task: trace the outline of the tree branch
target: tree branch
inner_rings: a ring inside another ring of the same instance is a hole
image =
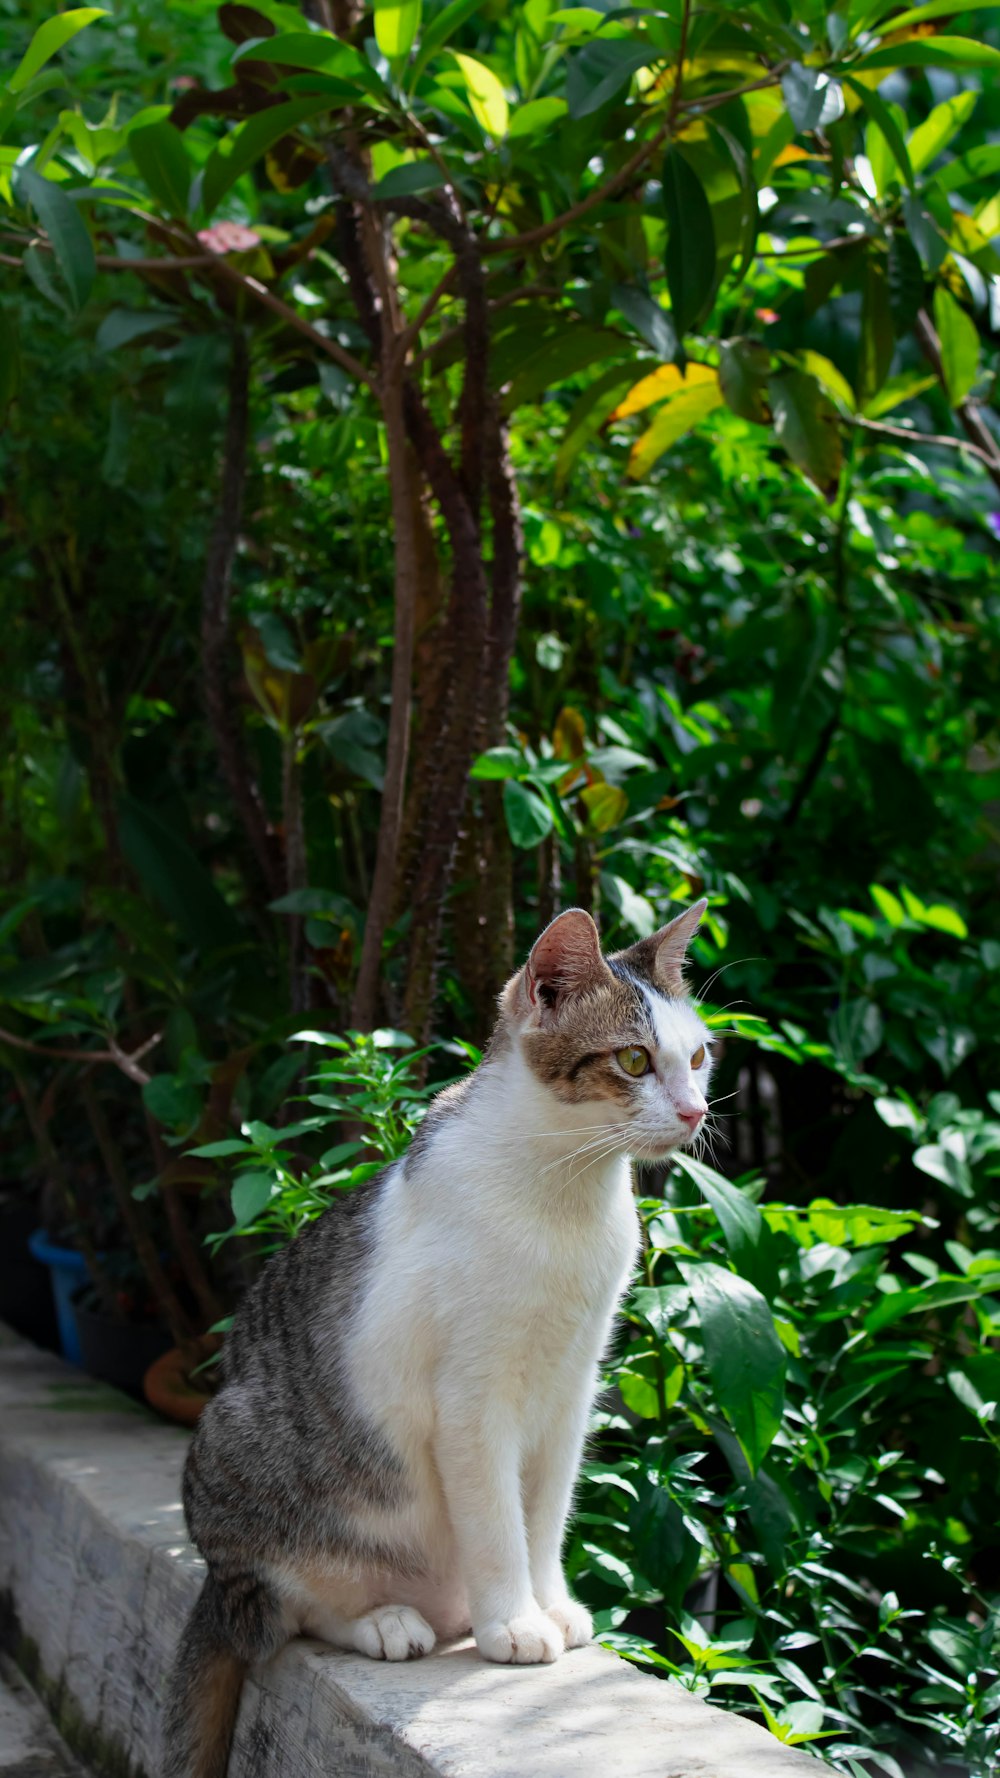
[[[227,669],[231,646],[230,623],[231,579],[241,519],[245,479],[249,420],[249,351],[240,328],[233,331],[221,484],[206,559],[202,593],[201,629],[203,698],[222,771],[270,899],[280,896],[284,887],[280,862],[257,785],[253,778],[240,730],[235,719]]]
[[[861,416],[851,416],[850,423],[864,432],[902,441],[915,446],[943,447],[971,453],[982,462],[993,475],[1000,467],[1000,454],[991,453],[970,438],[962,439],[952,435],[923,433],[915,429],[869,420]]]
[[[955,411],[977,455],[982,459],[993,482],[1000,489],[1000,447],[982,418],[978,404],[967,397],[958,404]],[[931,319],[925,310],[920,309],[915,326],[915,334],[920,346],[947,396],[947,382],[944,374],[939,337]]]
[[[98,1063],[112,1063],[132,1081],[141,1086],[146,1084],[152,1077],[138,1066],[139,1060],[161,1041],[163,1033],[156,1033],[129,1055],[111,1040],[107,1050],[69,1050],[36,1043],[0,1028],[0,1042],[19,1050],[45,1057],[73,1062],[88,1066]]]
[[[670,121],[669,116],[655,132],[612,177],[562,214],[548,222],[514,236],[494,238],[480,242],[480,251],[485,258],[508,252],[521,252],[545,242],[615,196],[628,185],[650,157],[664,141],[669,133]]]

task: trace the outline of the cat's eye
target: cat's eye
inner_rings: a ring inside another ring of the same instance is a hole
[[[650,1065],[650,1059],[648,1053],[644,1048],[637,1046],[630,1046],[617,1051],[616,1059],[626,1073],[634,1077],[639,1077],[649,1071]]]
[[[704,1064],[706,1052],[704,1045],[700,1045],[696,1051],[691,1056],[690,1061],[690,1065],[693,1070],[698,1070]]]

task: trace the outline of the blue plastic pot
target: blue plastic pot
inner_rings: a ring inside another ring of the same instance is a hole
[[[88,1276],[86,1264],[81,1254],[74,1249],[62,1247],[50,1241],[42,1230],[37,1230],[29,1237],[28,1246],[32,1255],[49,1269],[61,1348],[64,1358],[76,1365],[82,1365],[82,1356],[74,1309],[71,1299],[73,1293]]]

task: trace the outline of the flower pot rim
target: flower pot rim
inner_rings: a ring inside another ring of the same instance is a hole
[[[87,1274],[86,1262],[83,1256],[77,1249],[60,1245],[50,1240],[43,1229],[36,1229],[28,1238],[28,1247],[33,1256],[43,1264],[65,1271],[78,1273],[82,1278]]]
[[[173,1346],[149,1367],[143,1379],[143,1392],[147,1401],[164,1416],[186,1425],[194,1425],[203,1409],[213,1397],[207,1392],[203,1393],[193,1388],[184,1374],[180,1349]]]

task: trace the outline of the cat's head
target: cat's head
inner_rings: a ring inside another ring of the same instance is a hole
[[[711,1066],[711,1034],[698,1015],[683,981],[684,954],[708,903],[701,899],[653,935],[626,949],[603,957],[596,925],[588,913],[575,908],[558,915],[538,938],[523,969],[507,984],[501,1003],[507,1029],[535,1076],[563,1106],[590,1109],[594,1126],[603,1123],[622,1132],[622,1144],[637,1158],[656,1160],[692,1142],[704,1123]],[[566,1121],[578,1124],[576,1111]]]

